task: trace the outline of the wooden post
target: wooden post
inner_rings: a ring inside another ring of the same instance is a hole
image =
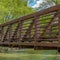
[[[22,30],[23,25],[23,21],[20,21],[19,24],[19,30],[18,28],[19,38],[18,36],[19,40],[19,44],[20,43],[22,42],[23,32],[23,28]],[[19,48],[22,48],[21,43]]]
[[[22,30],[23,25],[21,20],[19,23],[20,23],[19,26],[19,42],[21,42],[22,38],[22,37],[23,33],[22,35],[23,29]]]
[[[8,36],[9,42],[11,40],[12,32],[12,25],[9,25],[9,38]]]
[[[37,50],[38,48],[37,44],[40,36],[40,24],[39,17],[35,17],[35,32],[34,41],[35,39],[34,49]]]

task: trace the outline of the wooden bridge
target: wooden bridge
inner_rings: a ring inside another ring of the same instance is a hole
[[[57,6],[54,6],[50,8],[48,8],[44,10],[38,12],[25,16],[19,18],[6,23],[0,25],[0,45],[3,46],[14,46],[18,47],[18,46],[22,48],[26,47],[31,48],[29,47],[36,49],[58,49],[59,52],[60,50],[60,5],[55,5]]]

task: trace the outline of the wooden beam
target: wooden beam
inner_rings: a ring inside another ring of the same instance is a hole
[[[1,42],[0,41],[0,45],[5,45],[3,46],[7,45],[5,46],[9,45],[13,46],[11,45],[17,46],[15,45],[22,46],[29,46],[27,47],[31,46],[34,46],[35,44],[35,42],[31,42],[33,43],[29,42],[28,43],[26,42],[14,42],[8,43],[10,42],[3,42],[5,43]],[[50,43],[52,42],[48,43],[43,43],[45,42],[41,43],[38,42],[36,45],[36,46],[45,47],[56,47],[57,48],[59,44],[59,48],[60,46],[60,44],[58,43]]]
[[[9,32],[8,37],[9,42],[10,41],[12,36],[12,25],[9,25],[9,30],[8,34]]]
[[[36,45],[40,36],[40,23],[39,18],[35,17],[34,26],[35,24],[35,32],[33,37],[35,42],[34,47],[35,51],[37,49],[37,45]],[[39,27],[39,28],[38,29],[38,27]]]
[[[20,23],[18,32],[19,34],[18,39],[19,37],[18,41],[19,40],[20,43],[23,37],[23,33],[21,32],[25,31],[23,29],[23,22],[22,21],[18,22]]]

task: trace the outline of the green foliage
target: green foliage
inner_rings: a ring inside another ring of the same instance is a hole
[[[25,15],[30,14],[34,12],[33,9],[29,8],[27,5],[27,0],[0,0],[0,24],[14,19]],[[59,3],[60,5],[60,0],[56,0],[58,5]]]
[[[29,14],[33,12],[33,10],[27,6],[27,1],[23,0],[0,0],[0,23],[6,22],[12,20],[10,19],[14,19],[25,15]]]

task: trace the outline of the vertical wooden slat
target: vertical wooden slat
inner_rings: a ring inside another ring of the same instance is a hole
[[[8,38],[9,40],[7,41],[10,41],[12,36],[12,25],[9,25],[9,34]]]
[[[39,17],[35,17],[35,24],[34,22],[35,26],[35,33],[34,38],[35,42],[34,49],[37,49],[37,46],[36,45],[40,36],[40,24]]]
[[[23,32],[22,34],[23,30],[23,21],[18,22],[20,23],[19,26],[19,41],[20,43],[23,37]]]

